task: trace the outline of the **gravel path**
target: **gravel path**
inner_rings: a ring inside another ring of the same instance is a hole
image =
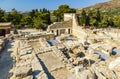
[[[0,60],[0,79],[7,79],[7,76],[10,69],[12,68],[13,62],[11,57],[10,54],[12,51],[12,44],[15,42],[8,42],[8,45],[7,43],[6,48],[3,48],[5,49],[1,52],[0,57],[1,57]]]

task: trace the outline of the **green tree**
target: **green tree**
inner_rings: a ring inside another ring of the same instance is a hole
[[[114,16],[113,20],[115,27],[120,28],[120,16]]]
[[[44,31],[47,27],[45,26],[51,23],[50,15],[50,11],[44,8],[39,10],[36,9],[32,10],[29,14],[32,20],[31,24],[32,22],[34,26],[34,27],[38,29],[43,29]],[[24,19],[25,19],[25,18],[24,17]],[[24,23],[24,20],[23,21]],[[31,20],[30,19],[30,21],[31,21]],[[29,24],[30,24],[30,23],[29,22]]]
[[[92,24],[93,26],[92,22],[91,24],[90,22],[92,18],[93,13],[92,10],[89,10],[86,14],[86,25],[89,26]]]
[[[19,25],[21,20],[22,16],[16,9],[12,9],[12,10],[8,16],[9,20],[8,21],[10,20],[14,25]]]
[[[97,23],[97,20],[93,18],[90,19],[90,24],[92,27],[96,27]]]
[[[43,22],[43,20],[37,19],[36,18],[32,21],[34,22],[34,26],[37,30],[38,29],[46,30],[47,27],[46,26]]]
[[[101,22],[101,14],[99,10],[100,9],[97,9],[96,14],[96,20],[99,22]]]
[[[50,16],[50,12],[46,9],[45,8],[41,9],[39,10],[41,11],[35,12],[35,17],[33,17],[38,19],[39,17],[40,20],[44,20],[41,22],[44,22],[46,24],[50,24],[51,23]]]
[[[104,28],[109,26],[109,16],[105,14],[105,16],[104,14],[101,22],[102,27],[101,25],[102,29],[104,26]]]
[[[29,12],[29,14],[33,19],[35,16],[36,10],[33,9],[33,10]]]
[[[84,24],[86,24],[87,14],[86,16],[86,11],[83,9],[81,13],[82,17],[80,18],[82,26]]]
[[[63,21],[64,15],[64,13],[76,13],[76,10],[72,8],[71,9],[68,5],[64,4],[66,5],[60,5],[57,10],[56,10],[52,13],[57,17],[57,21]]]
[[[110,16],[109,20],[108,25],[114,27],[114,23],[112,18]]]
[[[0,22],[4,22],[4,19],[5,11],[0,8]]]
[[[24,16],[22,17],[20,25],[22,26],[26,26],[31,27],[33,26],[33,21],[31,17],[32,16],[26,15],[28,16]]]

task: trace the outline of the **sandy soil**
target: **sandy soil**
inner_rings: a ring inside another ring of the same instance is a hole
[[[54,76],[55,79],[69,79],[70,78],[70,74],[68,70],[66,68],[62,68],[51,72]],[[71,78],[72,78],[72,77],[71,76]]]

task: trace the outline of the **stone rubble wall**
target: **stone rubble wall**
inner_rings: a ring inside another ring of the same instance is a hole
[[[72,21],[73,19],[72,26],[72,34],[78,38],[82,41],[84,41],[86,39],[87,35],[86,31],[83,29],[81,29],[83,28],[79,26],[77,22],[76,16],[77,15],[73,14],[73,18]]]
[[[64,16],[64,21],[68,21],[72,19],[73,17],[73,13],[65,13]]]
[[[50,47],[50,46],[45,38],[40,38],[39,41],[43,48],[44,47]]]
[[[96,79],[97,78],[97,79],[106,79],[107,77],[108,79],[120,79],[118,72],[115,72],[115,70],[111,70],[106,66],[106,63],[103,63],[103,64],[95,64],[90,67],[81,71],[80,67],[79,69],[77,68],[77,70],[76,70],[76,79],[88,79],[89,78],[89,79]],[[114,73],[115,72],[115,73]],[[116,73],[117,73],[117,74]]]
[[[44,38],[48,40],[54,40],[54,34],[49,32],[43,31],[45,32],[39,32],[29,33],[25,33],[24,35],[24,33],[20,35],[23,35],[23,38],[31,40],[31,39],[35,39]]]
[[[0,53],[2,51],[6,44],[7,40],[5,37],[0,37]]]

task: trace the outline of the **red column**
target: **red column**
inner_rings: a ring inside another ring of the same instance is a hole
[[[10,29],[5,29],[5,34],[9,34],[10,33]]]

